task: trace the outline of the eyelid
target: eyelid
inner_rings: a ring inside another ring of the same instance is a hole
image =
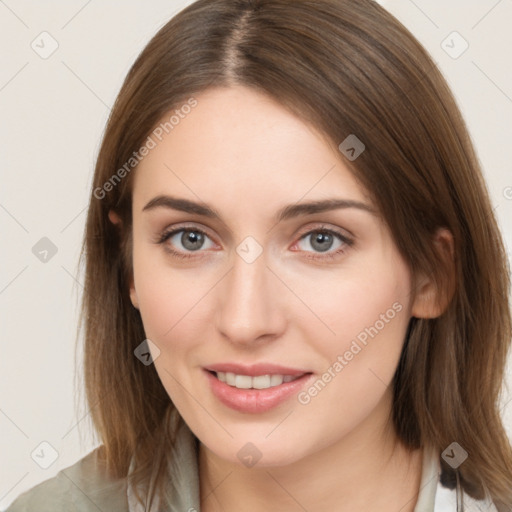
[[[215,241],[215,237],[210,234],[209,228],[203,226],[196,223],[185,223],[183,224],[179,223],[171,226],[168,226],[161,230],[157,233],[155,243],[162,242],[171,235],[176,234],[177,232],[190,230],[191,231],[197,231],[203,233],[209,237],[213,241]]]
[[[333,226],[329,224],[320,222],[321,223],[311,223],[303,228],[299,232],[299,238],[302,238],[302,236],[309,234],[313,231],[328,231],[333,232],[337,234],[348,241],[349,240],[353,240],[355,237],[351,232],[344,228],[337,226]]]

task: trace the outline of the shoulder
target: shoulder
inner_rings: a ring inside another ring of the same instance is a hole
[[[112,512],[127,510],[126,479],[113,479],[109,477],[99,456],[101,447],[98,447],[74,464],[61,470],[53,477],[35,486],[18,496],[5,512],[45,512],[76,511],[82,512],[104,510]]]

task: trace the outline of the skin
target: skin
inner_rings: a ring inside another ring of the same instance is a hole
[[[252,512],[273,510],[412,511],[418,496],[423,450],[407,451],[387,421],[392,405],[391,385],[411,316],[430,317],[440,314],[431,282],[421,275],[413,300],[410,270],[394,244],[388,228],[361,187],[348,170],[339,151],[320,134],[266,96],[240,86],[209,90],[196,97],[198,104],[139,164],[133,182],[133,280],[130,294],[133,305],[139,309],[147,336],[161,351],[154,363],[161,381],[187,424],[200,441],[199,466],[202,508],[205,512],[242,510]],[[267,412],[247,415],[224,406],[211,392],[202,367],[218,362],[271,362],[313,372],[315,381],[349,348],[353,340],[397,303],[402,307],[350,362],[305,406],[295,396]],[[282,206],[328,198],[341,198],[362,202],[375,211],[347,208],[300,216],[276,223],[273,217]],[[162,194],[206,203],[218,211],[223,221],[161,207],[143,211],[145,204]],[[207,233],[203,245],[194,251],[182,245],[181,231],[161,245],[155,242],[169,227],[200,229]],[[324,253],[313,242],[321,227],[335,230],[352,239],[350,246],[335,237]],[[264,251],[249,264],[235,250],[248,235],[254,238]],[[256,465],[249,469],[236,455],[250,441],[263,455]],[[165,247],[193,256],[188,261],[171,255]],[[437,239],[444,243],[450,238],[442,231]],[[330,260],[325,256],[345,249]]]

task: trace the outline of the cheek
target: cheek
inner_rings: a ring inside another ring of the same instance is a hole
[[[375,283],[374,281],[372,285],[362,284],[353,288],[345,295],[339,298],[340,309],[337,318],[333,319],[334,331],[344,342],[344,348],[348,351],[355,341],[363,348],[368,348],[370,344],[381,351],[399,349],[402,344],[404,331],[408,321],[407,315],[406,292],[402,290],[393,282],[388,282]]]
[[[306,325],[305,317],[307,317],[310,331],[316,331],[316,336],[321,338],[325,353],[330,352],[330,358],[350,348],[352,341],[358,340],[362,346],[370,340],[381,338],[380,345],[401,347],[404,332],[408,322],[407,313],[409,309],[409,281],[407,267],[399,262],[392,265],[372,265],[369,260],[366,264],[343,269],[337,273],[322,275],[316,274],[309,279],[307,274],[303,274],[295,289],[312,314],[300,316],[304,329]]]
[[[147,273],[136,283],[140,312],[147,336],[156,340],[163,344],[168,340],[176,337],[176,333],[184,329],[190,329],[194,324],[194,319],[198,313],[197,309],[202,296],[207,292],[191,284],[191,279],[179,274],[174,276],[164,275],[149,269]]]
[[[332,317],[330,327],[336,334],[325,334],[321,337],[311,337],[315,342],[316,353],[322,353],[325,363],[317,380],[297,398],[307,416],[326,420],[317,425],[325,437],[331,439],[351,431],[364,421],[379,404],[384,405],[383,398],[388,398],[392,388],[391,383],[397,367],[406,333],[409,319],[406,291],[390,282],[378,289],[374,287],[351,287],[347,285],[346,291],[353,292],[346,295],[339,290],[337,297],[338,301],[337,314]]]
[[[146,250],[134,251],[134,280],[140,312],[146,335],[151,340],[161,349],[164,359],[171,353],[175,355],[180,352],[180,347],[190,347],[190,343],[200,343],[205,321],[204,307],[208,300],[208,295],[217,280],[205,273],[200,274],[192,269],[183,269],[173,268],[166,260],[166,255],[160,254],[154,250]]]
[[[347,273],[345,279],[333,280],[325,285],[316,302],[317,311],[323,312],[323,316],[333,333],[326,332],[321,338],[322,345],[317,344],[317,351],[322,351],[327,362],[323,374],[328,383],[325,387],[317,386],[322,391],[311,390],[318,409],[318,415],[326,407],[331,406],[351,415],[352,420],[362,419],[381,399],[392,380],[400,357],[410,317],[409,288],[409,274],[406,266],[399,262],[392,265],[385,265],[385,272],[382,267],[367,267]],[[308,396],[304,396],[304,401],[308,401]]]
[[[381,400],[390,387],[401,354],[409,320],[409,283],[407,267],[399,262],[392,265],[382,265],[386,268],[370,265],[352,269],[342,277],[323,282],[317,291],[314,307],[331,332],[322,326],[323,335],[319,337],[310,330],[309,338],[315,341],[315,351],[322,354],[325,362],[319,378],[327,385],[320,383],[301,397],[301,403],[309,403],[319,418],[328,410],[338,410],[342,415],[331,433],[336,434],[336,428],[351,428],[366,417]]]

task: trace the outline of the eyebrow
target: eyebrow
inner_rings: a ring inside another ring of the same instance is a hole
[[[356,208],[376,215],[375,209],[368,205],[359,201],[345,199],[333,198],[305,203],[298,203],[285,206],[276,213],[275,218],[276,222],[280,222],[303,215],[314,214],[339,209]],[[159,208],[173,209],[179,211],[191,214],[195,214],[209,218],[222,221],[222,217],[218,211],[207,204],[195,202],[187,199],[173,197],[166,195],[159,195],[148,202],[144,207],[142,211],[150,211]]]

